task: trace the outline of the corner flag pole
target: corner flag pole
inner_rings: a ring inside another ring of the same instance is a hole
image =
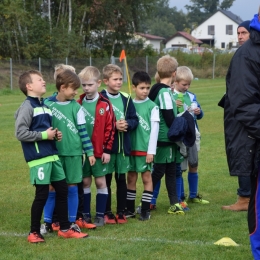
[[[128,87],[130,95],[131,95],[131,88],[130,79],[128,67],[127,62],[125,51],[124,48],[121,52],[119,59],[120,63],[123,59],[124,61],[124,62],[126,70],[128,85]]]

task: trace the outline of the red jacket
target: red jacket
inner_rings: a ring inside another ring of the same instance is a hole
[[[107,153],[110,154],[111,152],[114,139],[115,127],[115,123],[116,121],[112,106],[109,100],[101,95],[99,93],[99,96],[96,107],[95,115],[95,119],[93,131],[91,140],[94,150],[94,156],[97,158],[101,158],[103,153]],[[80,94],[80,98],[76,101],[81,105],[82,105],[82,101],[86,95],[85,93],[81,95]]]

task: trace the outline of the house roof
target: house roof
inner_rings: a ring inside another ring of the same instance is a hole
[[[204,23],[214,15],[218,12],[222,12],[221,13],[226,16],[233,21],[239,25],[239,24],[243,22],[243,20],[241,18],[230,11],[220,9],[218,10],[213,14],[205,20],[200,24],[199,25],[199,26]]]
[[[219,9],[218,11],[222,12],[222,13],[238,24],[242,23],[243,21],[240,17],[230,11]]]
[[[166,39],[162,37],[149,34],[139,33],[135,33],[138,35],[147,39],[154,40],[164,40]]]
[[[200,40],[194,37],[188,33],[186,32],[179,31],[171,37],[166,40],[166,42],[167,42],[176,37],[177,36],[181,36],[192,42],[199,44],[200,44],[204,43]]]

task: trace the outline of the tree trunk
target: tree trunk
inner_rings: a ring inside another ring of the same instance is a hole
[[[71,27],[72,19],[72,11],[71,0],[69,0],[69,19],[68,30],[69,34],[71,31],[71,29],[72,25]]]

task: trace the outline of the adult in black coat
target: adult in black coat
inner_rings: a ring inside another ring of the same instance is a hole
[[[234,55],[229,68],[226,78],[226,94],[224,110],[224,124],[226,151],[228,164],[230,175],[237,176],[251,176],[251,194],[248,212],[248,222],[251,246],[253,254],[255,259],[260,259],[260,249],[259,245],[260,237],[260,226],[256,224],[260,222],[260,191],[258,188],[260,181],[259,165],[260,159],[260,16],[256,14],[250,24],[250,39],[241,46]]]

